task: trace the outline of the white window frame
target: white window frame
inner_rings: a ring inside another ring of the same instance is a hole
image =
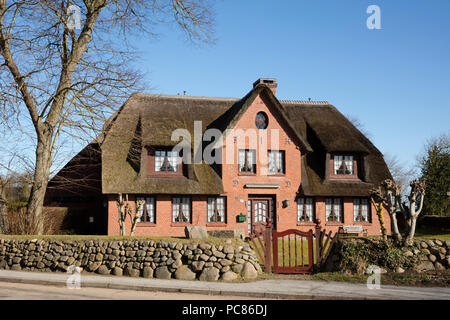
[[[343,202],[342,198],[327,198],[326,197],[325,202],[326,222],[338,222],[343,223],[344,209]],[[333,212],[336,217],[337,218],[334,220],[329,220],[329,219]]]
[[[190,224],[192,220],[192,202],[190,197],[187,197],[184,196],[180,197],[172,197],[172,222],[175,223],[188,223]]]
[[[268,153],[268,170],[269,174],[285,174],[285,151],[283,150],[269,150]]]
[[[207,200],[207,222],[210,223],[226,223],[226,197],[208,197]],[[215,218],[220,218],[220,221],[216,221]]]
[[[333,155],[333,161],[334,167],[333,169],[334,175],[354,175],[354,156],[352,155]],[[344,173],[338,173],[339,170],[342,165],[344,165]],[[345,169],[346,169],[351,173],[345,173]]]
[[[155,217],[156,211],[156,198],[154,197],[137,196],[135,200],[135,204],[136,214],[139,216],[137,222],[140,223],[156,223],[156,215]],[[137,201],[145,200],[145,203],[141,210],[138,211]],[[146,217],[147,219],[145,220],[142,219]]]
[[[310,197],[299,197],[301,198],[297,198],[297,222],[301,223],[308,222],[314,222],[314,199]],[[301,220],[306,216],[308,220]]]
[[[371,204],[368,198],[354,198],[353,205],[353,218],[355,222],[370,222],[370,214]],[[357,219],[360,214],[361,213],[362,220],[357,220]]]

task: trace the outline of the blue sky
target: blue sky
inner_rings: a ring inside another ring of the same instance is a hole
[[[140,39],[137,47],[142,55],[140,67],[147,72],[147,81],[152,93],[179,94],[210,96],[241,97],[249,91],[254,80],[260,77],[275,77],[278,81],[278,99],[299,99],[328,100],[343,113],[357,117],[371,134],[371,139],[380,150],[397,156],[402,161],[414,166],[416,157],[427,139],[450,130],[450,0],[418,1],[364,1],[360,0],[280,1],[239,1],[223,0],[216,3],[216,44],[197,47],[184,40],[180,32],[169,28],[160,28],[158,39]],[[369,30],[366,26],[367,15],[366,10],[369,5],[378,5],[381,10],[381,30]]]

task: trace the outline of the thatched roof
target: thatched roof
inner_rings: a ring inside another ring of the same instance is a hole
[[[178,96],[146,94],[135,94],[125,103],[108,124],[108,132],[102,146],[102,193],[197,194],[223,194],[223,186],[220,175],[220,171],[205,163],[185,166],[187,177],[173,178],[147,178],[145,164],[146,151],[145,146],[173,146],[178,142],[170,141],[173,130],[180,128],[187,129],[194,137],[194,121],[202,121],[202,130],[209,128],[218,128],[222,130],[233,127],[258,94],[275,108],[303,151],[303,160],[302,185],[298,193],[308,195],[350,195],[354,196],[367,195],[370,187],[391,176],[379,150],[333,106],[327,102],[299,101],[278,101],[267,86],[261,84],[252,89],[243,99]],[[357,154],[362,158],[362,182],[332,182],[327,179],[325,173],[326,154],[334,152],[349,152]]]

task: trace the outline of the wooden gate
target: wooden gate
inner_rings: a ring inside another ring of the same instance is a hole
[[[307,232],[303,232],[293,229],[280,232],[274,231],[272,240],[273,250],[273,264],[274,262],[273,271],[275,273],[313,273],[313,235],[312,231]]]
[[[319,218],[316,222],[315,231],[311,230],[304,232],[293,229],[280,232],[272,230],[270,218],[266,223],[258,223],[255,227],[250,237],[256,252],[261,260],[264,264],[265,272],[284,273],[311,273],[319,271],[321,266],[326,260],[332,249],[337,239],[337,235],[332,236],[332,232],[327,232],[321,227]],[[273,258],[273,270],[272,267],[272,256]]]

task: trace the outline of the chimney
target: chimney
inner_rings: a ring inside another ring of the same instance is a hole
[[[255,87],[259,84],[264,84],[270,88],[274,95],[276,95],[277,82],[276,79],[272,78],[260,78],[253,83],[253,87]]]

